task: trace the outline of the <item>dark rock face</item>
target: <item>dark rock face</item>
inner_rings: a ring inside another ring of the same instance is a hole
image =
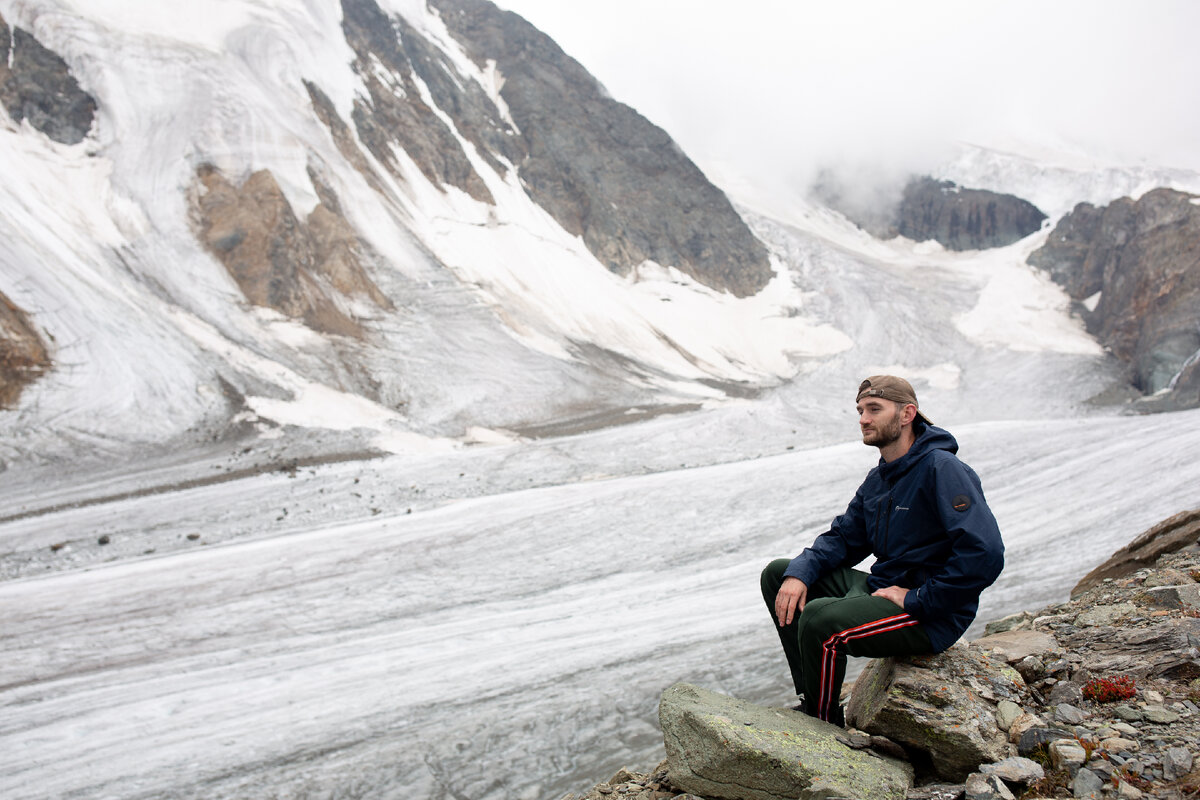
[[[11,302],[8,297],[0,292],[0,408],[10,408],[15,406],[24,387],[41,375],[51,364],[46,347],[24,311]]]
[[[422,99],[414,75],[419,63],[425,73],[437,72],[452,80],[451,66],[437,59],[436,51],[398,17],[389,18],[373,0],[343,0],[343,28],[348,42],[356,53],[354,68],[362,79],[370,95],[370,104],[356,100],[353,120],[361,139],[378,160],[399,174],[392,148],[393,141],[404,150],[433,184],[455,186],[480,201],[492,202],[493,198],[451,130]],[[385,75],[375,68],[375,63],[381,64],[389,74]]]
[[[95,100],[80,88],[64,60],[40,44],[32,35],[18,27],[10,28],[0,16],[0,100],[16,123],[26,120],[35,128],[54,140],[66,144],[76,144],[85,138],[92,125],[96,108]]]
[[[597,82],[550,39],[513,13],[504,12],[484,0],[444,0],[432,3],[463,48],[481,68],[493,60],[504,81],[499,93],[511,116],[511,122],[476,81],[464,80],[447,58],[400,18],[386,16],[372,0],[343,0],[344,31],[357,56],[355,65],[371,96],[371,103],[358,103],[353,120],[361,139],[381,163],[392,164],[392,142],[403,148],[435,185],[452,185],[487,203],[493,199],[451,130],[421,98],[416,78],[488,166],[504,175],[512,165],[529,195],[571,233],[581,236],[592,253],[611,270],[624,275],[646,259],[676,267],[708,286],[744,296],[760,291],[772,275],[765,247],[754,237],[723,194],[711,184],[665,133],[626,106],[608,98]],[[382,64],[395,80],[380,75],[375,63]]]
[[[1018,197],[982,190],[962,188],[951,182],[922,177],[910,181],[905,188],[897,214],[896,228],[899,234],[915,241],[934,239],[950,250],[976,250],[1009,245],[1039,230],[1047,216],[1030,203]]]
[[[202,166],[197,173],[201,188],[194,196],[194,210],[200,240],[223,264],[252,304],[273,308],[290,317],[300,319],[316,330],[350,336],[362,336],[361,327],[337,303],[333,293],[364,296],[383,308],[391,304],[369,278],[360,263],[357,236],[337,208],[336,201],[324,187],[319,190],[324,199],[303,223],[298,219],[271,173],[264,169],[253,174],[238,188],[211,166]]]
[[[959,251],[1007,246],[1039,230],[1047,216],[1029,202],[1015,196],[983,190],[962,188],[949,181],[938,181],[926,176],[911,177],[901,190],[898,184],[889,190],[885,187],[865,194],[861,186],[852,186],[832,172],[824,171],[811,190],[816,198],[877,238],[891,238],[902,235],[915,241],[935,240],[948,249]]]
[[[1172,386],[1171,391],[1141,405],[1149,411],[1200,406],[1200,205],[1196,196],[1168,189],[1155,189],[1136,201],[1124,197],[1101,209],[1082,203],[1059,223],[1044,246],[1030,256],[1029,264],[1045,269],[1078,302],[1101,293],[1093,311],[1082,311],[1090,331],[1120,359],[1130,366],[1132,384],[1147,395]]]

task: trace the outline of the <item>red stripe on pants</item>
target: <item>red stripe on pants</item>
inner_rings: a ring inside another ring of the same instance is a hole
[[[818,718],[828,722],[834,700],[832,696],[832,688],[838,648],[844,647],[849,641],[887,633],[917,624],[918,620],[906,613],[858,625],[834,634],[823,643],[823,654],[818,703]]]

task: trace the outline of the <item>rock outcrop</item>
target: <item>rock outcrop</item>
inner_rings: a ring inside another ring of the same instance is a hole
[[[59,143],[76,144],[86,137],[92,126],[96,109],[95,99],[81,88],[63,59],[36,40],[31,34],[19,27],[10,27],[0,15],[0,100],[11,118],[19,123],[26,119],[32,127]]]
[[[871,661],[856,680],[847,710],[847,724],[872,734],[882,736],[902,745],[928,754],[939,778],[961,782],[984,763],[1001,760],[1008,755],[1006,734],[995,724],[996,704],[1001,700],[1020,701],[1025,683],[1018,673],[987,658],[978,650],[959,644],[940,654],[903,659],[876,659]]]
[[[8,297],[0,292],[0,408],[10,408],[16,405],[23,388],[42,374],[52,365],[45,345],[24,311],[11,302]]]
[[[517,15],[500,9],[485,0],[435,0],[431,3],[462,47],[481,69],[494,73],[503,110],[475,80],[465,80],[446,56],[400,17],[386,15],[373,0],[342,0],[345,36],[356,54],[355,67],[371,99],[357,102],[352,119],[359,138],[377,159],[398,174],[394,147],[400,147],[435,186],[456,187],[484,203],[494,200],[476,169],[482,165],[502,175],[514,168],[525,191],[569,232],[580,237],[599,261],[618,274],[626,274],[646,260],[677,268],[705,285],[745,297],[763,288],[773,275],[766,251],[726,198],[677,147],[667,134],[627,106],[610,99],[596,80],[548,38]],[[459,137],[480,157],[473,165]],[[454,129],[431,108],[431,103],[444,113]]]
[[[863,198],[860,188],[850,192],[833,173],[823,174],[812,190],[817,199],[841,213],[857,225],[878,238],[891,238],[900,235],[916,241],[936,240],[948,249],[957,251],[985,249],[1009,245],[1039,230],[1047,216],[1028,201],[1012,195],[961,187],[949,181],[939,181],[927,176],[915,176],[908,180],[902,190],[890,194],[885,191]]]
[[[199,185],[192,198],[197,230],[202,243],[221,261],[251,304],[272,308],[321,332],[360,337],[363,330],[337,297],[358,296],[385,308],[391,303],[367,275],[359,259],[362,248],[350,224],[341,216],[336,197],[313,176],[322,200],[303,224],[296,216],[272,174],[265,169],[254,173],[240,186],[236,186],[213,167],[205,165],[197,170]]]
[[[972,250],[1007,246],[1039,230],[1046,215],[1029,202],[1015,196],[983,190],[963,188],[951,182],[922,177],[910,181],[906,187],[898,210],[896,227],[899,234],[915,241],[936,240],[950,250]]]
[[[1141,534],[1087,574],[1076,585],[1070,594],[1074,598],[1095,587],[1106,579],[1122,578],[1140,569],[1151,566],[1163,555],[1177,551],[1200,540],[1200,507],[1171,516]]]
[[[1029,264],[1045,269],[1079,304],[1078,308],[1090,331],[1119,359],[1129,366],[1130,382],[1145,395],[1166,392],[1139,405],[1146,410],[1168,410],[1200,406],[1200,197],[1168,189],[1155,189],[1136,201],[1124,197],[1101,209],[1082,202],[1057,225],[1044,246],[1029,256]]]
[[[820,798],[904,798],[912,782],[912,768],[902,762],[854,750],[837,741],[843,729],[797,711],[765,708],[686,684],[677,684],[664,692],[659,711],[667,752],[667,765],[672,784],[695,795],[732,800],[816,800]]]

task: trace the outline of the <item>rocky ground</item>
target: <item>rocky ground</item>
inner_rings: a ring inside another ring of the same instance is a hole
[[[1128,800],[1187,800],[1200,797],[1200,545],[1192,535],[1189,543],[1121,576],[1099,579],[1090,588],[1078,587],[1071,601],[997,620],[966,650],[990,658],[998,672],[1014,668],[1025,682],[1011,697],[990,697],[996,720],[985,725],[1005,757],[980,766],[961,783],[945,783],[927,754],[881,740],[876,730],[848,731],[839,740],[848,747],[910,756],[917,778],[907,798],[987,800],[994,798],[1124,798]],[[646,774],[623,770],[578,798],[568,794],[566,800],[697,798],[673,784],[668,761]]]

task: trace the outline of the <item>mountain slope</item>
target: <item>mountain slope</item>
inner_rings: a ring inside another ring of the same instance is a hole
[[[347,0],[342,9],[229,3],[202,19],[187,11],[141,17],[116,0],[84,5],[47,1],[0,6],[26,53],[34,41],[98,109],[88,137],[76,145],[52,141],[28,126],[25,101],[8,99],[0,143],[11,169],[1,195],[3,236],[17,244],[3,255],[3,290],[51,343],[54,368],[31,388],[11,418],[27,444],[7,443],[8,456],[79,446],[74,430],[107,443],[161,441],[192,431],[221,436],[244,425],[327,424],[328,416],[305,393],[310,385],[361,398],[376,410],[339,424],[360,438],[402,432],[461,438],[473,426],[520,428],[638,407],[663,407],[724,396],[720,386],[770,385],[794,372],[793,356],[844,347],[832,332],[795,314],[780,326],[780,308],[801,305],[787,282],[764,294],[776,266],[727,201],[657,128],[603,93],[581,68],[523,21],[484,3],[443,9]],[[732,313],[750,325],[721,341],[693,322]],[[79,103],[49,113],[58,128],[69,127]],[[472,23],[452,34],[441,18],[468,16]],[[778,328],[766,350],[760,344],[764,327]]]

